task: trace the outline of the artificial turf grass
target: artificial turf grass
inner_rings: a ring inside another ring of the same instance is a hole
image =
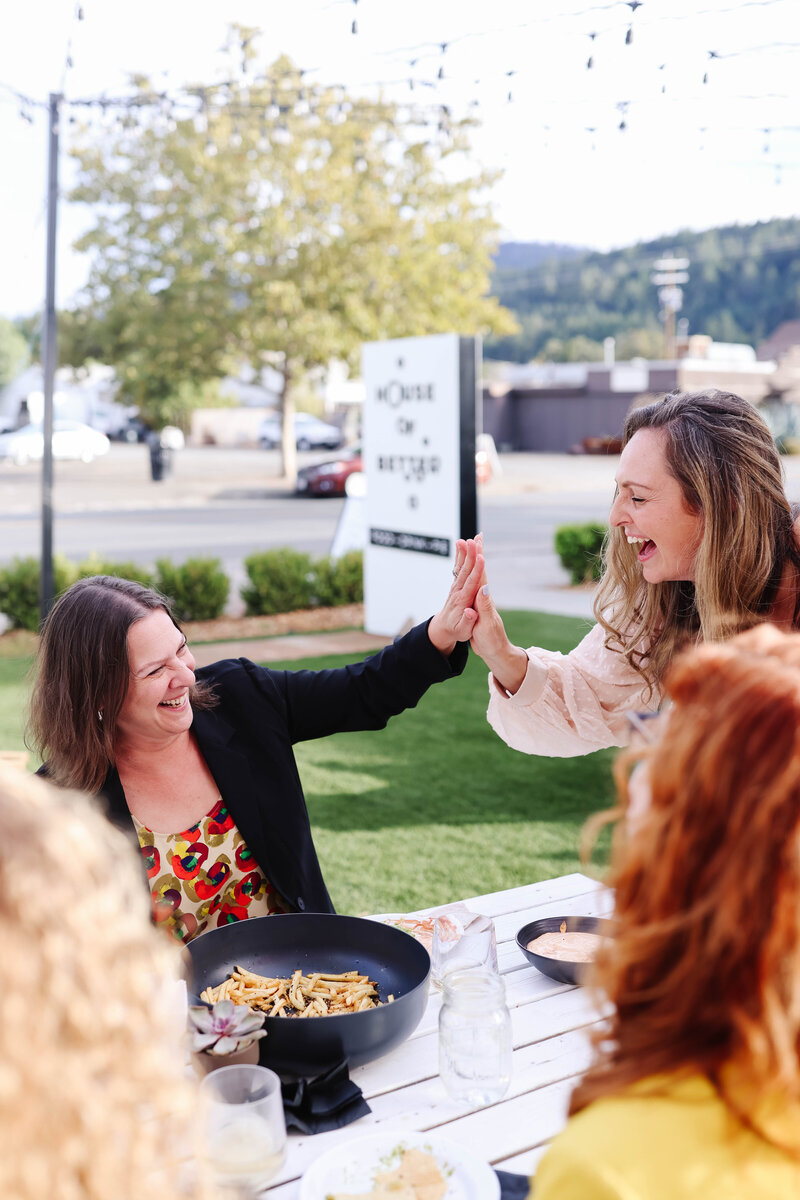
[[[24,750],[24,723],[30,689],[30,671],[32,660],[28,655],[6,657],[0,656],[0,750]]]
[[[580,830],[588,815],[610,805],[613,793],[610,765],[614,754],[604,751],[574,759],[549,759],[524,755],[508,748],[484,720],[488,696],[485,666],[473,654],[462,677],[431,689],[416,708],[393,719],[384,731],[341,734],[295,747],[322,868],[336,907],[343,912],[406,911],[581,870],[577,849]],[[503,614],[512,641],[567,651],[588,630],[586,621],[542,614],[513,612]],[[290,666],[332,666],[347,660],[335,658],[286,664]]]

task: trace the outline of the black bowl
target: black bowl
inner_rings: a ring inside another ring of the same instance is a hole
[[[562,959],[551,958],[527,950],[527,943],[544,933],[559,932],[562,924],[566,922],[566,932],[584,932],[610,936],[612,922],[601,918],[582,916],[556,916],[539,919],[528,923],[519,930],[516,936],[517,945],[528,960],[533,965],[541,972],[554,980],[561,983],[580,984],[584,973],[591,963],[577,963]]]
[[[360,1012],[305,1019],[266,1017],[267,1036],[259,1042],[261,1063],[282,1074],[316,1076],[345,1057],[352,1068],[389,1052],[411,1035],[426,1008],[431,960],[426,949],[406,932],[369,919],[327,914],[287,914],[249,919],[214,929],[188,943],[190,1002],[201,1003],[198,997],[206,987],[219,985],[237,965],[261,975],[287,977],[300,967],[305,975],[315,971],[337,973],[355,969],[376,981],[381,1000],[392,994],[393,1002]]]

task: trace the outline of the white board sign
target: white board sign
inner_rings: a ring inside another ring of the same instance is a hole
[[[366,344],[362,352],[362,372],[366,389],[363,420],[363,462],[367,481],[364,567],[365,629],[376,634],[394,635],[431,616],[443,603],[451,583],[456,538],[475,535],[477,527],[475,468],[476,414],[479,346],[476,339],[447,334]]]

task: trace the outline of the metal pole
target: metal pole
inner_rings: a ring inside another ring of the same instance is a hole
[[[56,244],[58,191],[59,110],[61,94],[49,93],[49,125],[45,310],[42,342],[44,385],[41,548],[40,581],[40,619],[44,621],[54,600],[54,586],[52,520],[53,459],[52,450],[54,377],[57,363],[57,340],[55,294]]]

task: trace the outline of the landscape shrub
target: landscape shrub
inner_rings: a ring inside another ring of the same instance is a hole
[[[92,553],[87,559],[81,561],[77,567],[77,578],[85,578],[97,575],[107,575],[131,580],[139,583],[147,587],[155,586],[154,576],[153,572],[141,565],[131,561],[112,561],[104,559]]]
[[[570,574],[572,584],[579,584],[599,579],[602,567],[602,548],[607,531],[607,527],[594,523],[559,526],[556,530],[554,541],[555,549],[563,566]]]
[[[288,547],[252,553],[244,559],[244,566],[250,582],[241,587],[240,594],[245,603],[247,615],[273,615],[312,607],[314,575],[311,556]]]
[[[314,579],[313,584],[315,602],[320,606],[337,606],[361,602],[363,598],[363,551],[351,551],[337,559],[328,556],[318,559],[313,566]]]
[[[230,582],[218,558],[196,558],[188,558],[182,565],[176,565],[166,558],[158,559],[156,564],[155,587],[172,601],[174,614],[178,622],[212,620],[222,615],[228,598]]]
[[[40,560],[31,556],[24,558],[14,558],[11,565],[0,569],[0,611],[9,619],[11,627],[37,632],[40,624]],[[60,556],[55,556],[53,561],[54,589],[56,597],[76,580],[76,567]]]

